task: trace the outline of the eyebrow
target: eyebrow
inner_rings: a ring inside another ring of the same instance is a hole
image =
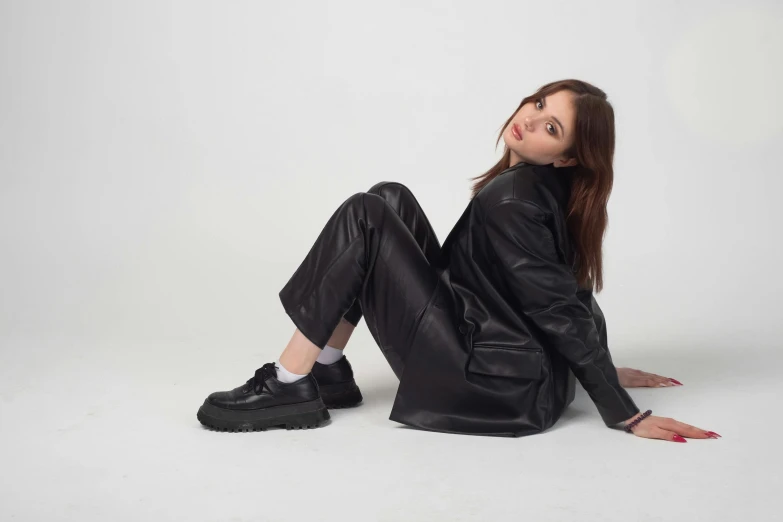
[[[553,115],[552,117],[555,122],[559,125],[561,129],[563,139],[565,135],[565,131],[562,124],[559,119],[555,116]],[[544,106],[546,106],[546,96],[543,97],[544,102]]]

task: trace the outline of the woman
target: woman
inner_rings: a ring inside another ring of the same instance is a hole
[[[613,181],[614,113],[603,91],[580,80],[565,80],[548,84],[522,102],[500,132],[506,146],[503,158],[474,184],[472,200],[442,246],[412,193],[399,183],[384,182],[350,197],[334,212],[306,257],[278,296],[297,329],[277,362],[264,364],[241,387],[209,395],[196,416],[203,424],[220,430],[243,431],[279,426],[290,428],[316,427],[329,418],[327,407],[353,406],[362,400],[350,366],[342,351],[361,316],[400,381],[390,419],[413,427],[450,433],[519,436],[541,432],[554,424],[574,397],[575,377],[586,389],[608,427],[621,427],[638,436],[685,442],[683,437],[716,439],[719,435],[669,419],[641,413],[623,387],[671,385],[677,381],[629,369],[616,370],[609,353],[603,315],[591,292],[603,289],[601,246],[607,222],[606,208]]]

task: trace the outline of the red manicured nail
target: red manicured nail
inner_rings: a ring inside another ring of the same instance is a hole
[[[707,434],[708,435],[712,437],[720,437],[722,436],[716,433],[717,432],[708,431]]]
[[[687,442],[686,439],[678,435],[675,435],[672,439],[676,442]]]
[[[674,382],[675,384],[682,385],[682,383],[675,379],[671,378],[670,377],[670,381]]]

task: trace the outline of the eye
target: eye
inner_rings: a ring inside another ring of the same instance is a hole
[[[557,133],[555,126],[550,122],[547,123],[547,128],[551,135],[556,135]],[[544,106],[542,100],[537,98],[536,103],[536,107],[540,110],[542,110]],[[539,105],[540,103],[541,107],[539,109]]]

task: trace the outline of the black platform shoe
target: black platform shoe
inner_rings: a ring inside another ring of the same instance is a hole
[[[254,376],[247,380],[245,384],[230,391],[221,391],[210,394],[198,411],[197,418],[202,424],[220,431],[263,431],[267,428],[279,426],[291,429],[314,428],[331,418],[319,392],[317,381],[311,374],[291,384],[281,383],[277,378],[275,363],[268,363],[257,369]]]
[[[331,364],[327,365],[316,362],[311,371],[311,375],[313,375],[318,383],[322,399],[328,408],[342,408],[356,406],[363,400],[361,393],[355,382],[352,368],[346,357],[342,356],[339,360]]]

